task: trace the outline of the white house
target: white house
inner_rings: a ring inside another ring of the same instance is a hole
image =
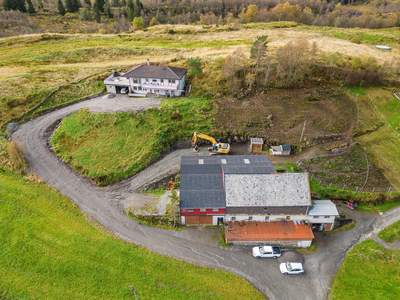
[[[129,96],[144,96],[148,94],[155,94],[157,95],[174,97],[179,96],[184,92],[185,86],[185,76],[188,69],[165,66],[151,66],[148,60],[146,65],[141,65],[135,66],[125,73],[121,73],[115,72],[107,78],[104,82],[109,93],[120,93],[122,88],[128,88]]]

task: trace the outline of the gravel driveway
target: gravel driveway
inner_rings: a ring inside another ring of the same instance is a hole
[[[194,238],[188,230],[178,232],[149,227],[141,225],[126,216],[123,211],[127,201],[131,196],[140,197],[136,190],[146,181],[154,180],[154,177],[161,176],[179,168],[179,157],[191,151],[174,152],[134,177],[105,189],[100,189],[59,161],[57,157],[46,148],[45,143],[46,129],[56,121],[64,118],[82,108],[89,108],[90,112],[131,110],[135,111],[160,104],[160,99],[144,98],[129,98],[121,96],[112,99],[98,98],[76,104],[47,114],[24,124],[13,134],[13,139],[20,141],[26,149],[26,156],[31,171],[36,173],[78,205],[80,209],[95,218],[101,224],[113,232],[123,240],[146,247],[155,252],[203,266],[225,269],[241,276],[250,282],[265,295],[272,299],[326,299],[332,277],[338,269],[345,256],[345,253],[367,233],[374,230],[373,224],[375,217],[369,213],[353,212],[345,212],[357,219],[357,226],[353,230],[326,234],[316,234],[318,249],[314,254],[304,256],[306,273],[301,276],[282,276],[279,271],[279,264],[277,260],[271,259],[258,260],[253,258],[247,247],[233,247],[228,250],[202,242],[199,238]],[[399,209],[390,222],[399,218]],[[384,214],[380,220],[386,219]]]

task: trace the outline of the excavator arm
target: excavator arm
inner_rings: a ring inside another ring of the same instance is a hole
[[[215,139],[213,137],[207,136],[207,135],[196,132],[194,132],[192,144],[192,146],[193,148],[196,144],[197,138],[200,138],[210,141],[213,145],[217,143]]]

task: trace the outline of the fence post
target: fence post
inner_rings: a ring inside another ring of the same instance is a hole
[[[342,189],[344,190],[346,185],[344,185]]]
[[[375,186],[372,191],[373,193],[375,190]]]

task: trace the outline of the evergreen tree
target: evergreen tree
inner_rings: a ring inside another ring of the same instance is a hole
[[[74,12],[72,1],[73,0],[65,0],[66,11],[70,13]]]
[[[25,0],[4,0],[3,4],[5,10],[18,10],[22,12],[26,12],[27,11],[25,7]]]
[[[143,5],[141,1],[139,0],[135,0],[136,7],[135,14],[136,17],[139,17],[141,12],[143,9]]]
[[[100,22],[101,16],[101,11],[100,7],[101,3],[101,0],[95,0],[93,7],[94,17],[96,21],[96,22]]]
[[[64,16],[66,12],[66,11],[63,4],[61,0],[58,0],[58,10],[60,15]]]
[[[90,10],[91,7],[91,1],[89,0],[84,0],[84,2]]]
[[[78,1],[79,0],[71,0],[72,4],[72,7],[73,11],[71,12],[75,12],[79,11],[79,6],[80,8]]]
[[[135,16],[135,13],[134,4],[132,0],[128,0],[128,3],[127,4],[129,9],[128,10],[128,17],[127,15],[128,22],[132,22]]]
[[[107,6],[107,14],[108,18],[113,18],[113,15],[109,6]]]
[[[28,12],[29,14],[33,14],[37,12],[36,11],[31,1],[32,0],[27,0],[28,8]]]

